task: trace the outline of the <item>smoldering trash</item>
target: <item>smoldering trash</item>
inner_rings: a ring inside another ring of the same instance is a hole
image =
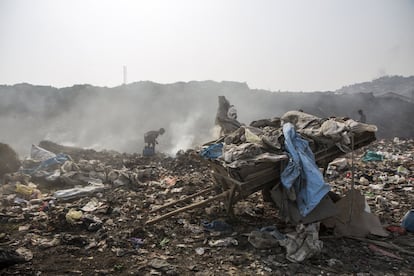
[[[391,271],[404,273],[411,271],[414,258],[414,237],[412,231],[414,140],[405,139],[376,140],[376,126],[344,118],[321,118],[298,111],[289,111],[280,118],[264,119],[248,125],[232,123],[233,130],[226,130],[220,138],[170,157],[159,152],[151,156],[69,147],[46,141],[33,145],[30,158],[19,160],[10,148],[2,145],[9,157],[5,158],[2,151],[0,198],[0,267],[2,274],[39,275],[73,274],[88,275],[140,274],[147,275],[172,275],[195,274],[202,275],[245,274],[273,275],[277,273],[287,274],[356,273]]]

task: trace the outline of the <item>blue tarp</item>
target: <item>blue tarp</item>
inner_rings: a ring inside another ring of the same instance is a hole
[[[364,162],[377,161],[382,161],[384,160],[384,156],[376,152],[368,150],[365,154],[362,159]]]
[[[205,158],[214,159],[219,158],[222,154],[223,143],[215,143],[217,144],[213,144],[206,148],[201,151],[200,155]]]
[[[404,228],[409,232],[414,232],[414,209],[412,209],[407,212],[403,218],[401,225]]]
[[[46,170],[50,167],[56,164],[62,164],[66,161],[71,159],[70,158],[68,155],[61,153],[59,153],[54,157],[47,159],[41,162],[40,165],[37,166],[33,168],[28,168],[22,169],[22,172],[28,174],[33,174],[38,171]]]
[[[304,217],[308,215],[319,203],[322,198],[329,192],[330,186],[326,184],[320,171],[316,164],[313,152],[310,149],[308,141],[304,140],[300,135],[296,133],[294,126],[290,123],[283,124],[283,132],[285,139],[285,146],[287,151],[289,152],[290,158],[287,166],[281,174],[281,182],[286,189],[290,189],[293,185],[296,195],[296,199],[300,213]]]

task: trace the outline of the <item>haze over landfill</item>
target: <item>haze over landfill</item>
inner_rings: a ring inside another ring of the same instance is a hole
[[[385,105],[381,114],[375,111],[387,101],[375,103],[369,98],[345,105],[341,101],[310,94],[305,96],[267,95],[269,91],[347,91],[341,87],[369,81],[387,75],[414,76],[414,39],[411,28],[414,24],[414,5],[412,1],[288,1],[203,1],[146,1],[6,1],[0,1],[0,37],[4,43],[0,43],[0,82],[3,86],[1,127],[10,131],[2,133],[1,140],[11,144],[22,155],[26,155],[32,144],[44,139],[50,139],[63,144],[131,152],[140,151],[144,131],[165,127],[167,131],[160,149],[173,154],[181,148],[187,148],[213,139],[214,118],[217,106],[217,95],[224,94],[237,107],[240,120],[246,124],[258,118],[280,116],[288,110],[300,108],[319,116],[344,116],[355,117],[358,108],[365,108],[372,123],[381,124],[380,137],[411,136],[411,125],[403,119],[409,117],[410,104],[395,102]],[[410,78],[391,79],[392,85],[367,92],[401,93],[411,100]],[[399,107],[399,125],[390,121],[395,107]],[[11,86],[21,83],[41,86],[20,85]],[[384,117],[389,123],[382,123]]]

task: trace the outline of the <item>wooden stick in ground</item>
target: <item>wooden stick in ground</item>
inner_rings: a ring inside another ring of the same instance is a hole
[[[408,255],[414,256],[414,252],[403,248],[394,244],[395,243],[380,241],[363,238],[353,237],[349,237],[349,238],[365,242],[370,243],[390,249],[400,251],[398,252],[404,253]]]
[[[163,215],[148,221],[144,224],[149,225],[155,223],[173,216],[179,213],[183,212],[200,207],[206,205],[211,202],[214,201],[227,197],[229,193],[229,191],[225,191],[225,192],[215,196],[199,202],[186,206]]]
[[[236,189],[236,185],[233,185],[230,190],[228,196],[226,205],[227,209],[227,214],[231,216],[233,215],[233,208],[232,210],[233,204],[234,194]]]
[[[150,213],[153,213],[164,209],[174,205],[181,202],[194,198],[200,195],[202,195],[213,190],[213,188],[211,187],[207,189],[206,189],[191,195],[181,199],[171,202],[161,206],[160,207],[150,211]]]

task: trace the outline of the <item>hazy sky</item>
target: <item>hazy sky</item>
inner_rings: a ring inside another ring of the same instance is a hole
[[[92,1],[26,0],[0,0],[0,84],[13,84],[23,82],[61,87],[85,83],[102,86],[117,86],[123,82],[123,65],[127,66],[129,82],[148,80],[163,83],[196,80],[225,80],[245,82],[252,88],[297,91],[332,90],[357,82],[369,81],[383,75],[414,75],[414,0],[399,1],[395,0],[308,0],[298,1],[222,0],[110,1],[100,0]]]

